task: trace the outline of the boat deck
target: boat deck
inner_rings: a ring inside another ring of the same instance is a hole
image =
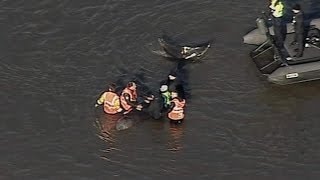
[[[315,46],[309,47],[305,47],[304,50],[303,56],[298,58],[297,57],[293,57],[296,53],[295,50],[297,47],[297,45],[291,45],[294,39],[294,33],[289,33],[291,34],[287,34],[286,37],[284,44],[285,50],[286,48],[287,54],[291,57],[292,57],[292,60],[288,61],[289,64],[294,64],[307,62],[316,61],[320,60],[320,47]]]

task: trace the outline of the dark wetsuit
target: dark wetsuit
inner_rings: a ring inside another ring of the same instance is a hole
[[[178,96],[184,99],[185,97],[184,89],[182,83],[180,79],[176,78],[177,79],[173,80],[168,79],[166,85],[167,83],[169,92],[173,92],[174,91],[178,93]]]
[[[156,120],[161,118],[163,114],[163,102],[161,97],[155,97],[153,101],[151,101],[149,105],[147,106],[149,107],[144,108],[144,112],[148,113],[148,115],[150,115],[153,119],[157,119]]]
[[[284,34],[285,29],[284,24],[282,18],[283,17],[276,17],[272,16],[272,19],[274,31],[275,44],[278,49],[280,50],[284,49],[284,45],[285,33]]]
[[[294,14],[294,27],[295,33],[294,42],[298,43],[297,44],[297,54],[294,56],[299,57],[301,57],[303,54],[305,42],[305,38],[304,21],[303,13],[301,10],[296,14]]]
[[[175,76],[176,77],[174,80],[170,80],[168,77],[166,80],[162,81],[160,86],[164,84],[168,86],[168,90],[169,92],[173,92],[174,91],[178,93],[178,96],[184,99],[185,99],[185,88],[184,88],[186,84],[184,80],[183,79],[185,78],[186,74],[185,70],[183,68],[185,65],[186,64],[185,61],[179,61],[177,65],[174,69],[171,70],[170,74]]]

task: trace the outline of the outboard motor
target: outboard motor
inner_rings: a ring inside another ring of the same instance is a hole
[[[268,29],[267,29],[265,20],[262,18],[257,18],[256,21],[257,26],[261,34],[266,35],[268,31]]]

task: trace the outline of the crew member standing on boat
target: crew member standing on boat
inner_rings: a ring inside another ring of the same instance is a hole
[[[275,45],[277,49],[275,52],[275,57],[280,56],[279,58],[281,59],[282,63],[282,65],[288,66],[287,62],[286,62],[285,58],[287,55],[287,54],[284,48],[284,41],[286,34],[286,28],[284,22],[283,24],[284,9],[284,5],[282,1],[283,0],[271,0],[271,3],[269,7],[271,10],[272,15],[272,19],[274,34]]]
[[[272,14],[272,18],[274,33],[276,47],[280,49],[280,50],[283,49],[284,45],[283,46],[284,42],[285,35],[284,31],[285,29],[283,21],[284,10],[284,6],[281,0],[271,0],[271,3],[269,7],[271,10]]]
[[[108,91],[104,92],[97,101],[95,105],[95,107],[99,107],[97,106],[104,104],[104,112],[108,114],[115,114],[122,111],[122,109],[120,106],[120,101],[119,97],[115,92],[116,87],[115,84],[110,84],[108,88]]]
[[[297,45],[297,49],[294,50],[297,52],[295,56],[293,57],[301,57],[303,54],[305,43],[305,39],[304,22],[303,11],[301,10],[301,6],[298,4],[297,4],[293,6],[292,10],[294,14],[292,24],[293,22],[295,33],[294,40],[295,41],[291,43]]]

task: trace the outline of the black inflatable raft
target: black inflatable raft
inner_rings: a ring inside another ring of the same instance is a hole
[[[283,85],[302,82],[315,80],[320,79],[320,34],[320,30],[314,27],[308,31],[319,32],[319,33],[308,33],[308,36],[306,38],[306,43],[303,55],[302,57],[295,57],[294,55],[296,54],[295,50],[297,46],[292,44],[294,37],[294,33],[286,33],[286,38],[284,44],[284,49],[281,50],[275,47],[274,43],[273,38],[267,30],[265,33],[268,38],[267,41],[258,47],[250,53],[251,57],[256,65],[258,69],[262,74],[266,76],[268,81],[276,84]],[[263,29],[267,29],[263,21],[261,20],[262,24],[259,25]],[[288,64],[286,67],[286,63]]]

